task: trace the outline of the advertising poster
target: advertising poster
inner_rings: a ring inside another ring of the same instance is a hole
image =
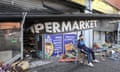
[[[64,48],[65,52],[72,49],[72,48],[76,43],[77,38],[77,34],[75,33],[64,33]]]
[[[62,38],[62,34],[45,34],[45,53],[47,56],[47,57],[60,55],[61,54],[63,53]]]

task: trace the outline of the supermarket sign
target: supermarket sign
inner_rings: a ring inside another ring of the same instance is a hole
[[[78,31],[88,29],[92,29],[97,27],[97,20],[81,20],[77,21],[63,21],[59,22],[55,21],[49,22],[44,22],[36,24],[34,24],[34,25],[30,27],[30,29],[32,32],[33,33],[56,33],[69,32]]]

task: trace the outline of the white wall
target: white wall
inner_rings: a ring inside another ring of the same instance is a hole
[[[86,46],[90,47],[91,49],[93,45],[93,31],[94,30],[91,29],[83,31],[83,33],[85,41]],[[86,9],[92,10],[92,0],[85,0],[86,5],[84,5],[88,8]],[[86,10],[85,11],[86,15],[88,12],[89,14],[93,12]]]
[[[89,30],[84,30],[83,33],[86,46],[90,47],[91,49],[93,45],[93,30],[91,29]]]
[[[102,44],[105,43],[105,32],[101,32],[101,40]]]
[[[94,42],[101,43],[99,44],[104,44],[105,42],[105,32],[103,31],[94,31]]]
[[[94,42],[98,42],[100,37],[100,36],[98,31],[94,31]]]

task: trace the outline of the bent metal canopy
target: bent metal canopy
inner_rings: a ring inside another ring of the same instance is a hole
[[[34,33],[53,33],[68,32],[77,31],[87,29],[96,28],[97,26],[97,21],[100,20],[106,20],[104,19],[111,20],[119,20],[120,18],[120,16],[119,15],[115,15],[99,14],[77,14],[79,15],[75,14],[59,14],[53,15],[55,14],[42,15],[39,13],[28,13],[26,17],[26,20],[24,26],[25,29],[29,29],[30,30]],[[0,21],[8,21],[13,22],[15,21],[20,22],[22,19],[22,15],[23,17],[22,13],[6,13],[2,14],[1,12],[0,17]]]
[[[64,20],[68,19],[66,20],[71,19],[69,20],[74,19],[86,19],[84,20],[89,19],[98,19],[96,20],[101,19],[120,19],[120,15],[116,14],[83,14],[85,13],[77,14],[48,14],[34,13],[28,13],[26,17],[26,18],[30,20],[34,19],[32,20],[41,19],[50,19],[48,20],[53,19],[57,20],[55,19],[60,20]],[[17,21],[21,20],[23,15],[22,14],[21,12],[13,13],[15,12],[9,13],[5,12],[7,13],[0,13],[0,21],[9,21],[10,20]]]

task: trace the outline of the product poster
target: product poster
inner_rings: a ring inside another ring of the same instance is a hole
[[[64,36],[64,46],[65,52],[72,49],[74,46],[76,42],[77,38],[77,34],[75,33],[65,33]]]
[[[55,56],[59,55],[63,53],[62,39],[62,34],[46,34],[45,37],[45,52],[48,57],[51,56]]]

